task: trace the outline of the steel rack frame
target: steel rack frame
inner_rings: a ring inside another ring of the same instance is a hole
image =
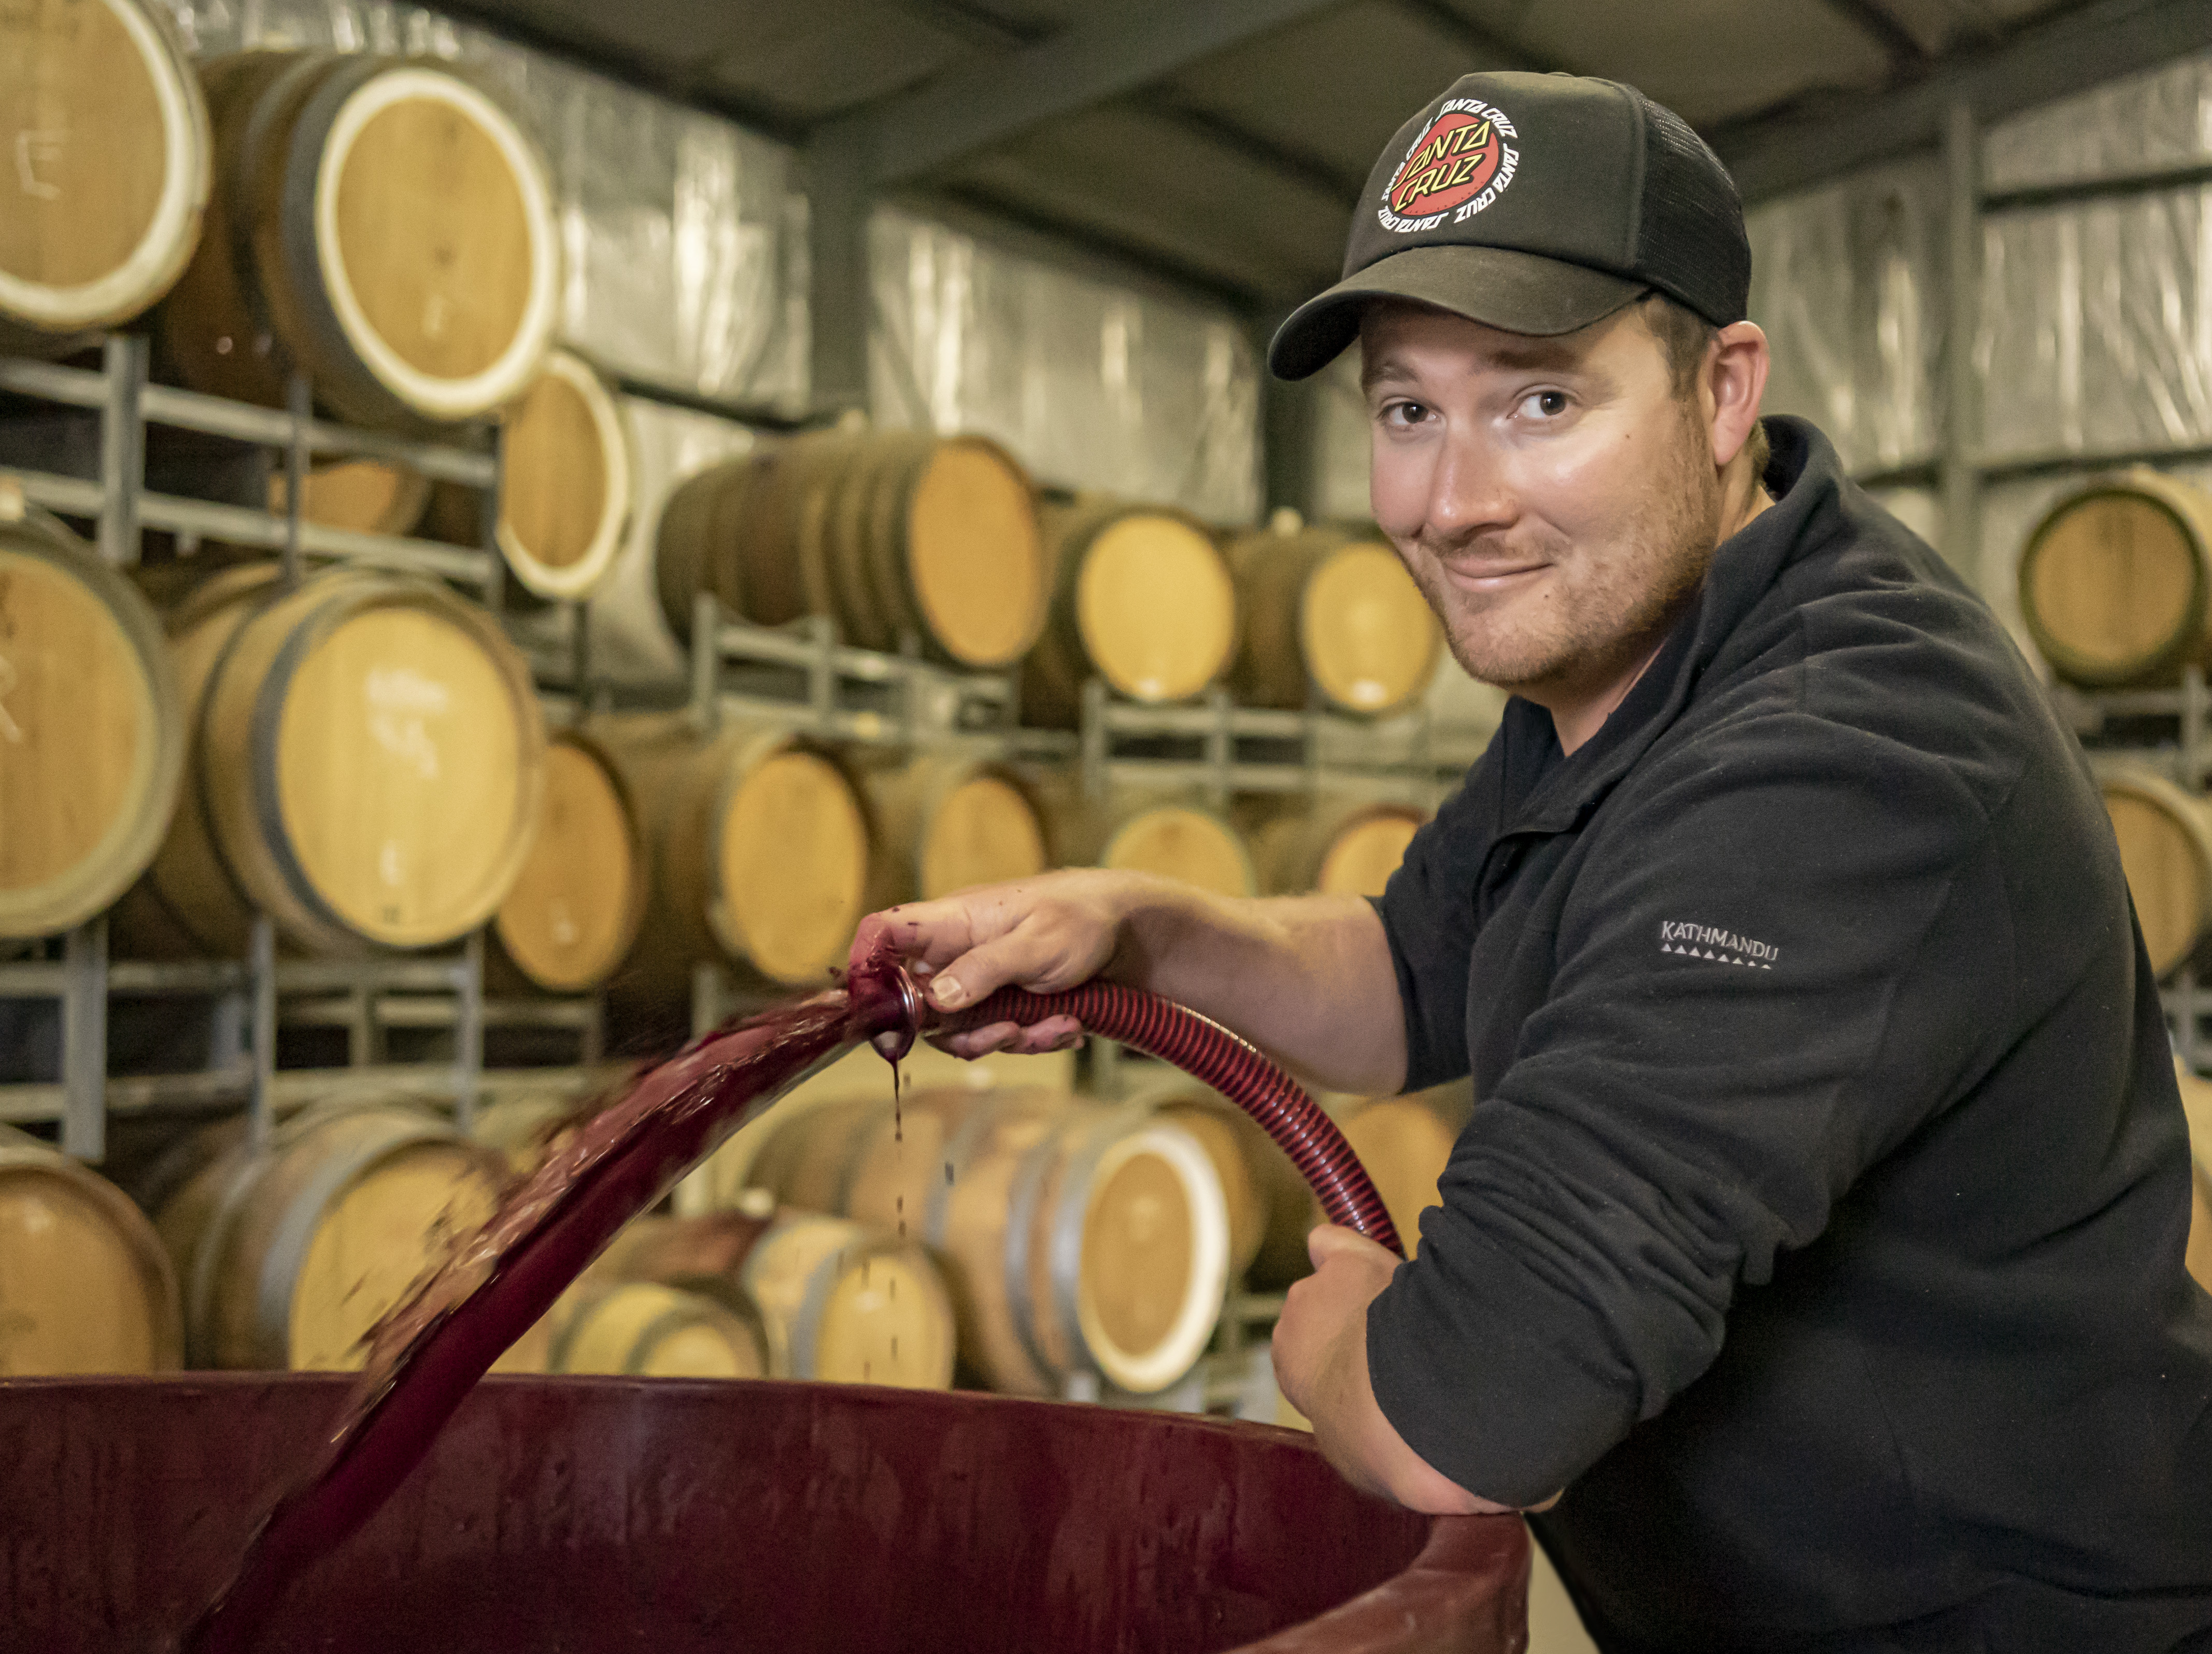
[[[99,549],[112,564],[136,563],[142,527],[278,551],[289,581],[297,581],[309,556],[430,575],[477,588],[489,608],[498,609],[505,566],[494,548],[473,550],[445,543],[335,529],[304,520],[301,513],[305,476],[317,455],[374,458],[401,463],[429,477],[495,492],[498,484],[497,453],[342,427],[313,417],[311,386],[304,375],[292,375],[286,409],[277,410],[148,382],[149,342],[140,335],[112,334],[103,346],[103,367],[97,372],[39,360],[0,358],[0,390],[46,402],[101,412],[101,474],[98,482],[0,467],[20,483],[28,500],[60,514],[97,519]],[[281,451],[289,482],[285,511],[279,512],[147,492],[143,481],[147,424],[179,428]]]
[[[760,718],[785,724],[819,738],[909,748],[984,740],[1011,754],[1061,759],[1073,754],[1073,740],[1065,733],[1020,726],[1015,675],[957,670],[922,659],[919,640],[910,636],[896,655],[844,645],[830,617],[809,616],[775,629],[732,617],[714,594],[702,591],[695,601],[691,638],[690,711],[702,730],[714,729],[724,716]]]
[[[1354,765],[1330,754],[1329,747],[1371,740],[1378,725],[1316,708],[1297,711],[1241,706],[1218,685],[1194,702],[1150,706],[1120,699],[1096,676],[1085,684],[1077,742],[1085,797],[1103,799],[1115,783],[1190,788],[1219,808],[1234,794],[1313,794],[1340,785],[1432,809],[1480,751],[1440,752],[1439,730],[1425,706],[1382,727],[1405,730],[1408,753],[1402,760]]]

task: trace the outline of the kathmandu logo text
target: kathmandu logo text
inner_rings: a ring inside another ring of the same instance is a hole
[[[1731,930],[1689,922],[1669,921],[1660,923],[1662,952],[1707,960],[1754,969],[1771,969],[1779,956],[1779,948],[1744,936]]]
[[[1432,230],[1449,216],[1456,224],[1489,207],[1514,179],[1521,154],[1505,141],[1519,137],[1513,123],[1499,110],[1476,98],[1449,99],[1408,151],[1388,185],[1377,216],[1384,228],[1402,233]]]

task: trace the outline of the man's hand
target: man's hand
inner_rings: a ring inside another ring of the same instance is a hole
[[[1121,936],[1130,875],[1086,869],[1051,873],[1007,884],[981,888],[939,900],[906,904],[864,919],[851,948],[852,962],[863,960],[886,932],[936,1007],[949,1011],[974,1003],[1009,983],[1043,994],[1085,983],[1109,966]],[[1004,1050],[1025,1055],[1068,1047],[1080,1041],[1082,1031],[1074,1017],[1057,1015],[1025,1028],[1007,1021],[975,1028],[942,1042],[955,1055],[970,1059]]]
[[[1062,870],[895,907],[864,919],[851,954],[856,965],[887,940],[941,1010],[972,1006],[1009,984],[1048,995],[1097,977],[1161,994],[1237,1031],[1300,1076],[1326,1089],[1376,1094],[1398,1090],[1407,1067],[1404,1017],[1387,936],[1376,911],[1364,899],[1316,895],[1268,899],[1229,899],[1153,875],[1092,869]],[[975,1027],[938,1042],[959,1057],[1046,1051],[1074,1044],[1084,1033],[1073,1017],[1057,1014],[1024,1029],[1006,1021]]]
[[[1433,1468],[1399,1436],[1375,1400],[1367,1365],[1366,1320],[1369,1306],[1389,1282],[1401,1262],[1384,1248],[1347,1227],[1326,1224],[1314,1230],[1308,1243],[1316,1273],[1291,1286],[1273,1337],[1276,1378],[1284,1396],[1308,1418],[1324,1455],[1353,1484],[1413,1510],[1431,1514],[1495,1513],[1510,1509],[1471,1493]]]

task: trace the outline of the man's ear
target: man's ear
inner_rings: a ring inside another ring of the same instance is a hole
[[[1765,335],[1755,324],[1744,320],[1720,329],[1706,364],[1700,399],[1707,415],[1716,465],[1724,468],[1735,460],[1755,427],[1771,366],[1771,356]]]

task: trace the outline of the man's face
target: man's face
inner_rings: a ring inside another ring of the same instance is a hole
[[[1547,338],[1514,335],[1423,306],[1393,303],[1373,307],[1363,325],[1364,379],[1372,427],[1371,496],[1376,517],[1441,620],[1454,655],[1473,677],[1534,696],[1583,692],[1637,666],[1660,641],[1704,575],[1719,537],[1723,494],[1698,404],[1675,394],[1663,348],[1633,306],[1575,334]]]

